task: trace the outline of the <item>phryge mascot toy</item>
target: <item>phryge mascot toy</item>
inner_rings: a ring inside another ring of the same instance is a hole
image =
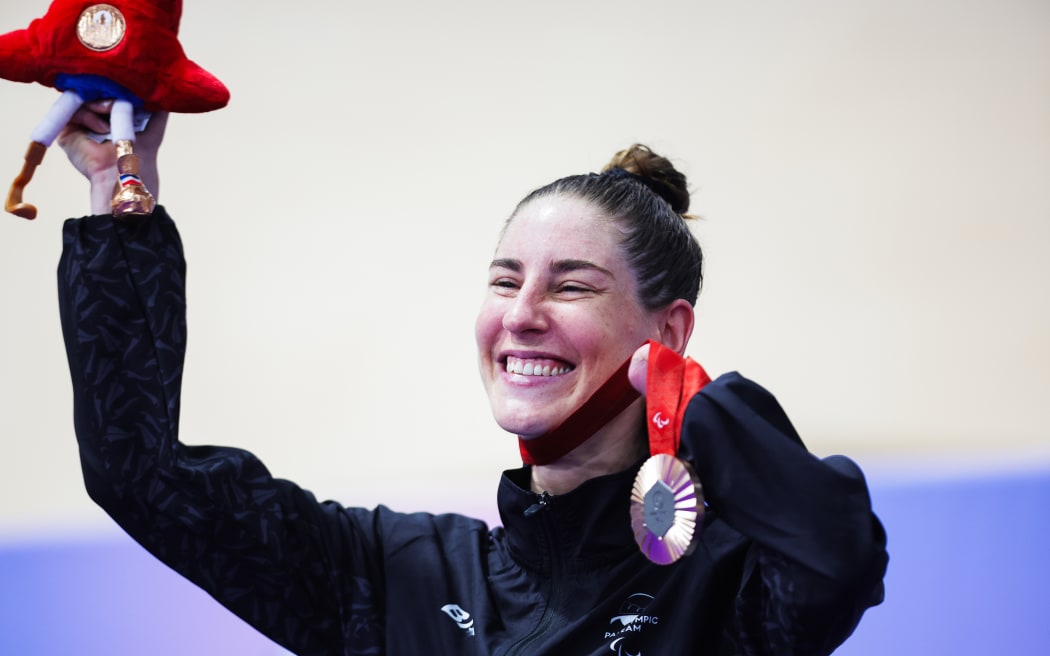
[[[219,109],[229,102],[229,91],[219,80],[187,58],[177,37],[182,8],[182,0],[113,0],[107,5],[84,0],[54,0],[44,16],[31,22],[28,28],[0,35],[0,77],[19,82],[38,83],[58,89],[62,94],[33,132],[23,168],[11,187],[4,209],[29,220],[36,217],[36,207],[22,201],[23,190],[49,147],[82,104],[101,99],[114,99],[110,120],[111,138],[117,147],[119,176],[112,202],[114,216],[151,214],[155,200],[139,179],[139,161],[133,154],[136,122],[141,127],[151,111],[195,113]]]

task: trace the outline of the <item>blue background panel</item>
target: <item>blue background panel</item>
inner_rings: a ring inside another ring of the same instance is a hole
[[[1046,617],[1045,591],[1050,585],[1050,529],[1046,519],[1050,501],[1050,471],[1025,474],[970,476],[942,480],[873,484],[873,502],[889,533],[890,565],[886,579],[887,595],[884,604],[869,611],[854,636],[837,652],[840,656],[959,654],[1050,654],[1050,621]],[[211,654],[274,655],[286,653],[218,605],[210,597],[162,565],[120,533],[110,538],[96,541],[6,545],[0,549],[0,654],[150,654],[154,655]]]

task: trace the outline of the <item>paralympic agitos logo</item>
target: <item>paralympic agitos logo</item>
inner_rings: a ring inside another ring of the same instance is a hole
[[[638,643],[640,632],[647,626],[655,626],[659,624],[659,616],[647,614],[646,609],[653,600],[653,596],[643,593],[635,593],[628,597],[621,606],[618,615],[612,617],[609,622],[610,626],[604,635],[605,639],[610,640],[609,649],[618,656],[642,656],[641,648]]]

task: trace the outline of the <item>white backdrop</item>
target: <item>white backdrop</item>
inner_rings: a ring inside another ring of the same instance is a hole
[[[183,440],[239,445],[258,453],[275,473],[347,503],[490,513],[499,469],[517,465],[516,443],[492,423],[476,371],[472,327],[499,226],[522,195],[558,176],[598,169],[618,149],[638,140],[671,157],[690,178],[708,265],[691,352],[713,374],[735,368],[773,389],[816,453],[847,452],[865,463],[1025,466],[1050,462],[1050,257],[1050,5],[1043,0],[805,0],[791,3],[698,1],[360,2],[305,0],[296,3],[186,2],[181,37],[188,55],[223,80],[233,92],[230,107],[211,114],[173,116],[162,156],[162,200],[179,222],[188,253],[190,344],[183,394]],[[0,216],[0,444],[0,536],[93,530],[107,522],[82,491],[71,422],[71,396],[59,328],[54,279],[62,218],[87,212],[87,188],[54,147],[25,195],[42,210],[36,222]],[[30,131],[57,94],[40,86],[1,82],[0,181],[5,187],[18,171]],[[5,2],[0,9],[0,32],[21,28],[46,10],[46,2]]]

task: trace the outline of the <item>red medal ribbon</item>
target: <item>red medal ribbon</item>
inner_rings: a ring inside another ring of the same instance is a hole
[[[672,350],[653,340],[649,340],[650,349],[647,372],[647,420],[651,455],[662,453],[673,455],[677,454],[685,408],[691,398],[711,379],[699,364],[690,358],[684,358]],[[519,449],[523,463],[529,465],[544,465],[552,463],[576,448],[630,405],[639,395],[630,382],[627,375],[630,363],[628,359],[586,402],[555,429],[537,438],[526,439],[519,436]]]
[[[675,456],[678,451],[686,406],[696,393],[711,380],[700,364],[690,358],[684,358],[674,351],[653,340],[649,340],[650,349],[647,370],[647,391],[646,398],[648,431],[651,455],[663,454]]]
[[[635,539],[642,553],[652,562],[668,566],[693,551],[702,525],[704,497],[702,487],[691,466],[677,457],[685,411],[690,401],[711,379],[699,364],[650,339],[650,348],[647,366],[647,422],[651,457],[643,463],[636,476],[631,495],[631,524]]]
[[[554,462],[577,447],[629,406],[639,395],[630,382],[627,375],[630,359],[628,359],[586,402],[555,429],[537,438],[526,439],[519,436],[519,449],[523,463],[530,465],[545,465]]]

